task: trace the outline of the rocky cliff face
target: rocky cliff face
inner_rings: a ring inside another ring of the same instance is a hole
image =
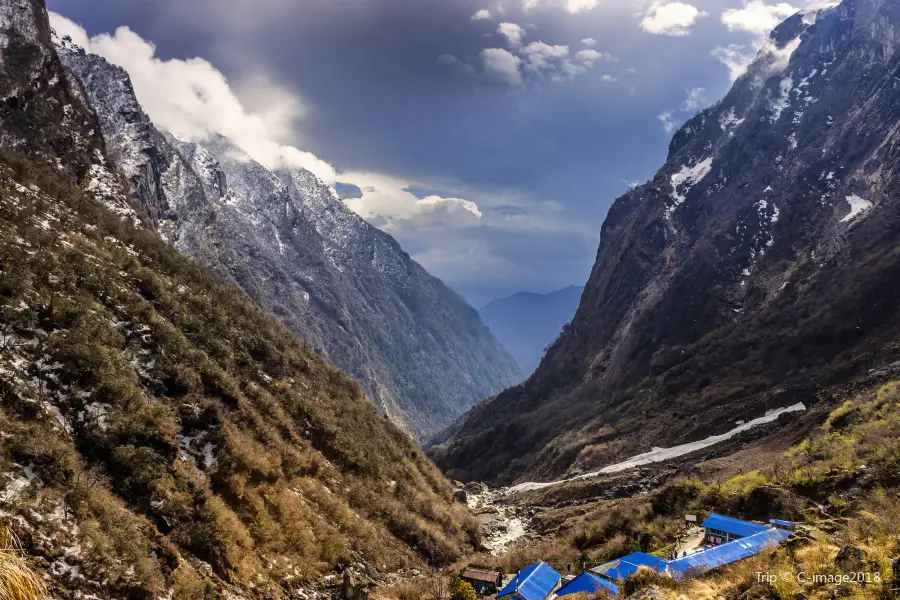
[[[804,11],[786,20],[771,35],[752,66],[722,101],[691,119],[673,137],[667,162],[652,180],[616,200],[604,224],[597,259],[576,316],[530,380],[473,409],[454,440],[435,452],[439,464],[457,477],[502,480],[551,477],[572,468],[601,466],[628,454],[720,433],[771,408],[816,401],[818,391],[897,358],[900,254],[896,250],[900,235],[898,175],[900,101],[898,37],[900,3],[895,0],[847,0],[834,8]]]
[[[164,237],[178,249],[212,267],[222,278],[234,283],[328,359],[357,379],[385,413],[421,440],[437,432],[473,404],[519,380],[519,368],[464,300],[408,257],[394,240],[347,209],[332,189],[305,170],[274,173],[248,157],[225,138],[215,138],[200,145],[178,141],[158,131],[137,102],[126,72],[60,39],[60,54],[68,71],[84,89],[97,114],[112,158],[128,179],[135,198]]]
[[[27,154],[42,164],[52,165],[78,184],[83,184],[90,194],[116,213],[136,225],[140,222],[137,213],[129,202],[126,188],[105,155],[104,141],[95,116],[80,87],[71,83],[65,75],[53,46],[45,6],[40,0],[4,0],[0,5],[0,142],[5,148]]]

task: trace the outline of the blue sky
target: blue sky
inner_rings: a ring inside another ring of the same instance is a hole
[[[214,129],[233,137],[264,164],[308,166],[340,187],[350,207],[395,236],[414,258],[477,305],[519,290],[547,291],[585,282],[595,257],[601,223],[611,202],[632,182],[646,181],[663,162],[673,126],[725,94],[741,64],[757,48],[768,29],[803,4],[734,0],[141,0],[48,0],[48,8],[74,22],[54,21],[58,29],[82,27],[74,37],[131,71],[140,100],[157,123],[183,137],[201,137]]]

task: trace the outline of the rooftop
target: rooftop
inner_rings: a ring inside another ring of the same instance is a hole
[[[596,594],[600,589],[604,589],[617,596],[619,592],[618,586],[590,572],[585,572],[580,575],[565,585],[557,591],[557,596],[561,596],[578,593],[583,593]]]
[[[704,522],[702,526],[705,528],[711,528],[731,534],[745,537],[770,529],[765,525],[721,515],[713,512]]]
[[[791,536],[791,531],[773,528],[768,528],[754,534],[694,553],[685,557],[668,562],[667,573],[676,579],[682,579],[688,571],[699,573],[755,555],[768,548],[775,547],[782,541]]]
[[[543,561],[522,569],[496,596],[497,599],[509,596],[517,595],[525,600],[544,600],[554,589],[561,579],[561,575]]]
[[[600,575],[608,579],[613,580],[625,579],[635,573],[640,566],[645,566],[650,568],[657,572],[663,572],[668,564],[665,560],[655,556],[641,552],[636,552],[593,568],[589,570],[595,574]]]
[[[465,570],[463,574],[463,578],[494,583],[500,578],[500,572],[484,569],[472,568],[470,567]]]

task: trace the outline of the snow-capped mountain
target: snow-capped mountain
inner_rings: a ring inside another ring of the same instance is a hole
[[[200,144],[183,142],[157,130],[138,103],[126,71],[63,40],[57,40],[59,55],[74,80],[83,88],[98,117],[111,158],[128,179],[136,202],[163,236],[179,250],[213,268],[223,278],[235,284],[310,345],[361,383],[387,414],[421,440],[440,430],[473,404],[521,379],[516,363],[483,324],[473,308],[404,253],[396,241],[346,208],[333,189],[305,170],[273,172],[253,160],[227,139],[219,136]]]
[[[53,46],[44,3],[28,0],[6,0],[0,6],[0,48],[7,58],[0,65],[0,142],[4,147],[40,158],[43,163],[67,172],[95,198],[133,224],[139,223],[137,214],[128,201],[127,191],[114,168],[104,155],[104,143],[95,117],[80,88],[69,86]]]
[[[624,455],[725,432],[736,423],[797,402],[814,403],[834,385],[898,359],[897,335],[900,331],[900,256],[896,251],[900,230],[900,129],[900,86],[897,82],[900,5],[896,0],[846,0],[838,6],[801,11],[775,29],[753,63],[723,100],[692,118],[673,136],[667,161],[652,180],[617,199],[604,222],[597,259],[575,318],[529,381],[472,410],[454,440],[436,452],[438,463],[456,477],[506,480],[557,475],[571,468],[601,467]]]

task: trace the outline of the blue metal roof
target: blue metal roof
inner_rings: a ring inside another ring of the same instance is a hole
[[[790,521],[775,519],[771,519],[770,522],[771,524],[783,527],[790,528],[794,528],[794,523]]]
[[[558,590],[556,596],[562,596],[570,594],[585,592],[591,594],[595,594],[602,588],[615,595],[619,594],[618,586],[589,572],[584,572]]]
[[[560,574],[544,562],[539,562],[521,570],[496,596],[497,599],[508,596],[517,595],[525,600],[545,600],[553,591],[561,578]]]
[[[640,566],[645,566],[650,568],[657,572],[663,572],[667,565],[667,561],[652,555],[641,552],[636,552],[591,569],[591,572],[605,577],[612,580],[625,579],[634,574]]]
[[[791,536],[791,532],[774,528],[770,528],[760,532],[668,562],[668,568],[667,573],[676,579],[682,579],[688,571],[699,573],[755,555],[768,548],[776,546],[785,539]]]
[[[712,513],[704,522],[702,526],[705,528],[709,528],[718,530],[732,534],[746,537],[768,529],[767,526],[714,513]]]

